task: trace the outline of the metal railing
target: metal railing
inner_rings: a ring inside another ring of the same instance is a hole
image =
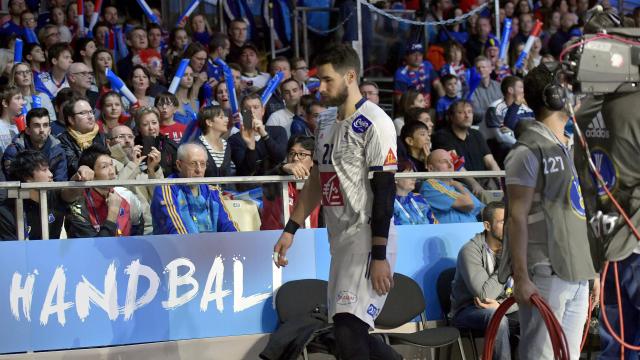
[[[289,208],[289,195],[287,183],[292,182],[302,182],[306,179],[298,179],[291,176],[236,176],[232,177],[183,178],[136,180],[111,180],[80,182],[73,181],[57,182],[30,182],[26,183],[14,182],[0,182],[0,189],[8,190],[8,197],[16,200],[16,220],[18,240],[24,240],[24,223],[23,200],[29,197],[30,193],[35,190],[39,195],[40,217],[42,232],[42,239],[49,240],[48,215],[48,206],[47,191],[52,190],[118,187],[151,186],[166,185],[188,185],[213,184],[217,185],[232,184],[255,184],[278,183],[282,184],[282,205],[285,224],[290,217]],[[505,176],[504,171],[467,171],[465,172],[408,172],[396,173],[395,178],[435,179],[452,178],[500,178]]]

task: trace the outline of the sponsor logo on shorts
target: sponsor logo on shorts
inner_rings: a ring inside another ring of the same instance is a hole
[[[342,194],[340,190],[340,182],[338,177],[335,172],[321,172],[320,176],[322,187],[322,206],[343,206],[344,204],[343,198]]]
[[[370,304],[367,310],[367,314],[374,318],[376,318],[379,312],[379,310],[375,305],[371,304]]]
[[[362,115],[360,115],[353,121],[351,126],[352,126],[353,131],[360,134],[364,133],[371,125],[372,123],[367,118]]]
[[[340,291],[337,297],[337,299],[336,303],[339,305],[347,305],[352,304],[357,302],[357,295],[351,292],[347,291]]]

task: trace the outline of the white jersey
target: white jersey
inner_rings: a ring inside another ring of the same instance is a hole
[[[370,185],[369,171],[395,171],[397,167],[397,154],[396,133],[392,120],[381,108],[369,101],[363,100],[356,105],[356,112],[348,118],[337,122],[337,108],[331,108],[321,114],[316,131],[316,147],[314,158],[320,173],[323,212],[330,241],[332,255],[345,252],[356,253],[368,253],[371,249],[371,233],[370,222],[372,210],[373,196]],[[391,219],[387,251],[395,254],[395,227]]]

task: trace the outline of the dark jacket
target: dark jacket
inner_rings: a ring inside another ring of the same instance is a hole
[[[207,151],[207,163],[205,173],[205,177],[222,177],[231,175],[231,148],[228,142],[225,150],[223,162],[220,167],[217,166],[213,158],[206,145],[202,141],[199,136],[194,141],[203,145]]]
[[[239,176],[244,176],[263,175],[266,170],[282,162],[286,158],[287,137],[285,129],[279,126],[266,126],[266,131],[269,136],[267,139],[259,139],[256,143],[254,150],[248,150],[240,132],[231,136],[228,141],[231,152],[231,156],[233,161],[236,166],[236,174]]]
[[[59,140],[50,134],[43,147],[40,151],[45,155],[49,163],[49,168],[53,175],[54,181],[64,181],[68,180],[67,163],[65,152]],[[15,158],[17,154],[25,150],[31,149],[35,150],[29,138],[26,134],[22,133],[20,135],[14,138],[12,142],[5,150],[2,160],[2,166],[4,173],[8,176],[9,165]]]
[[[77,172],[78,166],[78,161],[82,151],[79,146],[67,130],[58,137],[66,157],[67,163],[67,172],[68,176],[72,176]],[[99,144],[107,148],[107,144],[105,135],[101,133],[98,133],[93,140],[93,144]]]
[[[177,151],[178,145],[172,140],[165,135],[161,134],[154,138],[153,139],[153,146],[161,153],[161,157],[160,166],[162,168],[164,176],[167,177],[172,174],[177,173],[177,167],[176,169],[175,164],[177,157]],[[144,136],[139,135],[134,140],[136,145],[144,145]]]
[[[30,199],[24,199],[23,204],[24,232],[25,239],[34,240],[42,239],[42,230],[40,216],[40,204]],[[6,199],[0,206],[0,240],[18,240],[15,199]],[[49,215],[48,213],[49,233],[49,238],[54,239],[59,238],[62,229],[63,211],[66,206],[61,200],[57,191],[49,191],[47,194]]]

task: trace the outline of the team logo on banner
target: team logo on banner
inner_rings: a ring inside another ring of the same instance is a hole
[[[353,131],[360,134],[364,133],[372,124],[365,116],[361,115],[360,115],[353,121],[351,126],[352,126]]]
[[[573,211],[579,218],[584,219],[586,218],[586,214],[585,210],[584,201],[581,193],[581,189],[578,180],[574,177],[570,183],[569,188],[567,194],[569,202]]]
[[[591,158],[596,168],[601,175],[608,189],[612,191],[616,187],[617,183],[617,172],[614,164],[611,159],[606,152],[600,149],[595,149],[591,154]],[[605,196],[606,192],[602,186],[597,180],[594,174],[591,174],[593,180],[596,186],[597,186],[598,196]]]

